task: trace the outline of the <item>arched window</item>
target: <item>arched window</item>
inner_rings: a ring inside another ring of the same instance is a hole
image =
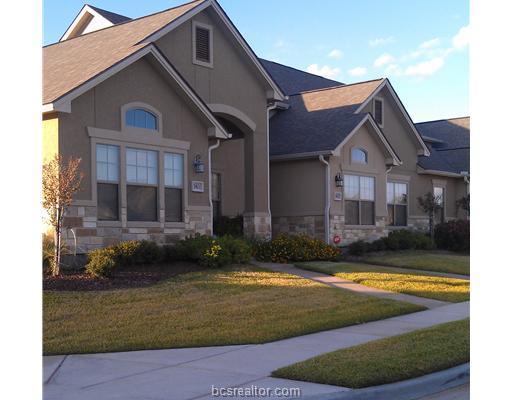
[[[353,163],[366,164],[368,163],[368,157],[367,152],[359,148],[353,148],[351,151],[351,160]]]
[[[140,108],[131,108],[126,111],[125,120],[126,118],[126,125],[139,128],[143,128],[152,130],[156,130],[158,129],[157,125],[158,123],[156,115],[144,109]]]

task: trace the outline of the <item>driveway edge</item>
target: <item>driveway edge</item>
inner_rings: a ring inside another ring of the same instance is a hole
[[[327,394],[303,397],[306,399],[315,400],[372,400],[376,399],[383,400],[411,400],[416,399],[469,383],[470,377],[470,364],[466,363],[449,369],[437,372],[420,377],[389,384],[361,389],[357,389],[345,392],[339,392]]]

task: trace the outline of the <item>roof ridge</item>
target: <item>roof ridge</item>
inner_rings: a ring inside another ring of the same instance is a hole
[[[364,81],[347,84],[343,84],[336,86],[324,88],[316,89],[305,91],[303,91],[289,96],[295,96],[307,93],[317,92],[321,91],[337,89],[366,83],[385,80],[384,79],[386,78],[379,78],[375,79]]]
[[[323,76],[306,71],[300,69],[295,67],[290,66],[285,64],[270,60],[261,57],[257,57],[260,59],[264,61],[279,65],[288,68],[307,74],[334,82],[338,82],[342,85],[346,85],[343,83],[333,79],[327,78]]]
[[[466,116],[461,117],[443,118],[435,120],[425,121],[415,123],[415,125],[429,123],[444,121],[447,121],[459,119],[463,119],[470,118],[470,114]]]
[[[43,46],[45,48],[57,45],[73,40],[77,39],[100,32],[105,30],[110,29],[117,27],[143,19],[149,17],[159,14],[188,5],[194,3],[202,3],[209,0],[191,0],[191,1],[166,9],[146,15],[128,20],[114,25],[103,28],[90,32],[62,41],[60,41]],[[84,5],[89,5],[88,3]]]
[[[446,151],[461,150],[466,149],[470,149],[470,146],[461,146],[463,147],[446,148],[434,149],[439,152]]]
[[[94,10],[101,12],[105,12],[106,13],[111,14],[125,18],[132,20],[132,18],[126,16],[121,14],[104,9],[101,8],[88,3],[85,3],[86,6],[88,6]]]

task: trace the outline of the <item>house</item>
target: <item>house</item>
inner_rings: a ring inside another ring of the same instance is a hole
[[[216,0],[197,0],[137,19],[133,19],[85,4],[59,42],[43,47],[43,141],[44,161],[56,154],[80,158],[85,180],[64,221],[66,240],[83,252],[124,240],[150,239],[165,244],[194,233],[212,234],[214,218],[242,215],[245,235],[266,237],[279,232],[304,232],[332,242],[339,236],[343,245],[359,238],[374,239],[397,227],[424,228],[427,219],[417,208],[414,199],[430,190],[442,195],[443,208],[442,219],[458,218],[455,200],[469,191],[469,119],[414,124],[387,78],[347,85],[258,58]]]

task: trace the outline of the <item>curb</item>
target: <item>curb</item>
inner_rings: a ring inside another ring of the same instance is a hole
[[[357,389],[343,392],[338,392],[304,397],[305,399],[314,400],[373,400],[377,399],[382,400],[411,400],[416,399],[469,383],[470,375],[470,369],[469,362],[449,369],[404,381],[361,389]]]

